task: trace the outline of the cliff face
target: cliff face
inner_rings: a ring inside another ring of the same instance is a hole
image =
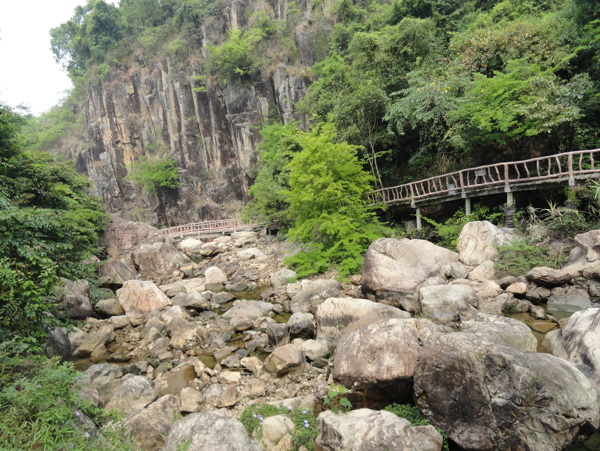
[[[167,225],[234,216],[246,200],[250,179],[249,174],[256,160],[254,150],[260,138],[259,130],[267,115],[277,114],[284,123],[296,120],[305,123],[306,119],[295,111],[294,104],[304,96],[307,87],[305,81],[282,63],[271,65],[275,69],[250,77],[232,76],[226,84],[213,83],[205,92],[194,92],[193,77],[202,74],[200,63],[189,61],[174,68],[168,58],[145,61],[141,54],[132,67],[115,70],[99,82],[88,85],[85,109],[86,124],[80,149],[68,155],[75,159],[78,171],[88,175],[110,213],[116,213],[126,218]],[[157,195],[150,195],[126,180],[129,165],[142,155],[153,156],[172,155],[180,169],[180,188],[176,190],[163,190]],[[219,32],[243,26],[244,10],[252,6],[242,2],[229,2],[223,12]],[[314,63],[307,32],[309,20],[295,30],[296,42],[302,64],[306,67]],[[269,11],[273,18],[285,13],[287,0],[274,0]],[[214,38],[210,25],[203,28],[203,53]]]

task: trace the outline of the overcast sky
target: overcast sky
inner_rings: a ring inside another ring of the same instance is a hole
[[[37,115],[48,110],[62,99],[66,90],[70,89],[72,85],[67,75],[54,60],[50,47],[50,29],[58,26],[71,18],[76,6],[86,4],[87,0],[0,0],[0,102],[14,107],[20,104],[28,105],[32,113]],[[118,4],[118,0],[109,0],[110,3]]]

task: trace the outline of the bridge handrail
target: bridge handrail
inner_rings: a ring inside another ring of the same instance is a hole
[[[414,206],[416,201],[425,199],[434,196],[460,194],[464,197],[469,193],[488,188],[493,188],[504,185],[504,192],[510,192],[512,186],[525,183],[559,178],[566,178],[571,182],[579,176],[595,173],[600,173],[600,149],[594,149],[569,152],[517,161],[499,163],[466,169],[392,187],[384,188],[366,193],[374,204],[380,202],[390,203],[397,202],[410,202]]]
[[[219,220],[212,220],[175,226],[160,230],[167,236],[176,236],[196,233],[225,231],[234,230],[245,228],[252,228],[256,226],[255,224],[246,224],[237,219],[223,219]]]

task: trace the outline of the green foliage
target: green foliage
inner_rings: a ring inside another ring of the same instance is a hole
[[[47,296],[60,277],[71,278],[83,278],[89,273],[89,267],[82,262],[98,251],[99,235],[107,222],[98,199],[88,196],[89,181],[76,173],[71,162],[62,161],[46,153],[30,153],[22,151],[17,139],[18,127],[22,122],[8,107],[0,106],[0,215],[0,320],[0,343],[11,341],[17,349],[23,349],[22,344],[29,350],[35,350],[44,341],[47,329],[56,324],[56,319],[47,314],[53,310]]]
[[[510,275],[519,276],[525,274],[533,268],[540,266],[554,266],[549,260],[549,256],[547,250],[536,242],[529,241],[525,239],[515,239],[503,244],[498,247],[499,254],[495,261],[495,268],[499,271],[499,275]]]
[[[148,193],[153,194],[160,188],[178,189],[179,185],[179,177],[175,160],[170,156],[164,156],[158,159],[151,159],[143,155],[134,163],[130,169],[126,179],[130,180],[135,184],[144,187]]]
[[[336,413],[340,413],[338,412],[346,413],[352,409],[352,405],[348,398],[341,395],[345,395],[349,393],[349,390],[343,386],[339,384],[334,384],[329,387],[327,395],[323,400],[323,404],[329,407],[332,412]]]
[[[258,67],[260,60],[256,54],[255,49],[266,34],[261,28],[250,28],[245,30],[239,29],[234,29],[229,32],[227,41],[220,45],[216,46],[209,46],[209,51],[211,54],[212,62],[218,74],[219,78],[225,80],[234,74],[241,75],[252,74]]]
[[[422,414],[416,406],[405,404],[403,405],[394,403],[385,407],[383,410],[394,414],[409,421],[412,425],[419,426],[425,426],[431,424],[429,420]],[[442,450],[449,451],[448,437],[446,433],[440,428],[436,426],[436,430],[440,433],[444,441]]]
[[[364,171],[356,155],[358,148],[343,142],[335,143],[333,127],[328,123],[302,136],[299,141],[302,150],[296,154],[289,165],[289,182],[290,188],[287,194],[290,204],[288,214],[293,223],[288,235],[291,240],[303,244],[304,248],[293,256],[286,259],[286,263],[294,266],[300,277],[323,270],[331,266],[336,266],[342,277],[358,270],[362,264],[364,252],[371,242],[382,235],[385,229],[378,221],[372,207],[368,205],[365,193],[371,190],[372,177]]]
[[[3,353],[0,347],[0,429],[2,433],[2,449],[9,450],[37,449],[52,450],[60,449],[93,450],[115,449],[122,450],[132,450],[136,447],[121,436],[123,431],[118,431],[106,426],[112,419],[91,403],[79,398],[75,384],[78,373],[70,363],[59,364],[57,360],[50,360],[43,358],[12,358]]]
[[[290,226],[287,216],[288,200],[284,192],[289,189],[289,171],[287,167],[296,152],[300,151],[300,146],[298,140],[302,134],[295,124],[284,125],[276,124],[265,126],[261,131],[262,140],[257,147],[258,157],[256,172],[253,176],[254,182],[249,191],[252,197],[251,201],[247,203],[242,214],[243,219],[251,222],[258,221],[269,227],[286,229]]]
[[[427,217],[422,217],[426,222],[433,226],[434,230],[432,240],[441,246],[451,250],[456,251],[457,242],[463,227],[469,222],[486,220],[492,222],[498,219],[503,213],[492,213],[487,207],[477,204],[470,215],[466,215],[464,209],[457,210],[454,215],[443,223],[439,223]]]
[[[258,440],[262,440],[262,429],[260,425],[266,418],[277,415],[283,415],[289,418],[294,424],[294,430],[292,434],[293,449],[298,450],[303,447],[310,451],[314,449],[314,441],[318,435],[318,431],[316,427],[316,419],[310,409],[304,408],[296,408],[270,405],[268,404],[260,403],[258,404],[252,404],[245,408],[240,417],[240,421],[244,426],[248,433],[252,435],[256,432]]]

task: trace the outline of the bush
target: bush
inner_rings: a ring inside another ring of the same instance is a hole
[[[116,431],[106,427],[107,423],[114,418],[108,416],[92,404],[83,400],[77,395],[75,383],[78,373],[70,362],[61,364],[56,360],[51,360],[40,357],[24,359],[6,356],[0,348],[0,427],[3,450],[41,449],[46,450],[71,449],[78,450],[104,450],[109,449],[122,450],[135,449],[134,445],[119,437],[121,431]]]
[[[147,157],[143,156],[134,164],[126,178],[136,184],[144,187],[150,194],[154,194],[160,187],[176,189],[180,186],[179,177],[173,156],[165,156],[156,160],[152,160]]]
[[[310,409],[304,408],[281,407],[262,403],[257,404],[253,404],[245,408],[240,417],[240,420],[250,435],[252,436],[256,430],[258,440],[262,440],[262,430],[259,426],[265,418],[277,415],[285,415],[293,422],[295,427],[292,435],[292,439],[294,446],[293,450],[299,450],[302,446],[310,451],[314,449],[314,441],[318,433],[316,426],[316,420]]]

